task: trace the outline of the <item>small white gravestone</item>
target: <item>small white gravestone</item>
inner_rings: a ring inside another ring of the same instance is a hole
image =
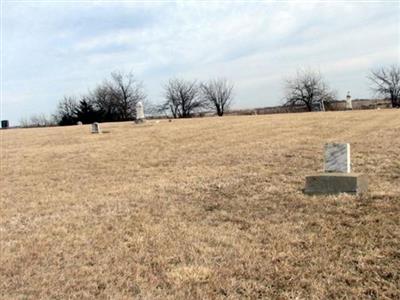
[[[144,114],[144,110],[142,102],[139,101],[136,105],[136,118],[135,122],[137,123],[141,123],[144,122],[145,118]]]
[[[348,110],[352,110],[352,99],[350,93],[351,92],[348,92],[346,98],[346,109]]]
[[[79,122],[78,120],[77,125],[83,125],[83,124],[80,120]]]
[[[337,143],[329,143],[325,145],[325,157],[324,166],[325,172],[330,172],[349,173],[351,172],[350,155],[350,144],[346,143],[341,144]]]
[[[91,132],[95,134],[97,134],[101,133],[101,129],[100,128],[99,123],[96,122],[92,124],[91,127]]]

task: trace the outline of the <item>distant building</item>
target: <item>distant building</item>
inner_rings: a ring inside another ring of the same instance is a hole
[[[7,120],[2,120],[1,123],[1,128],[4,129],[9,128],[9,121]]]

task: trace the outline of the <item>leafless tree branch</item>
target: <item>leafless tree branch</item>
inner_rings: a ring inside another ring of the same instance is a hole
[[[233,99],[233,84],[229,82],[225,79],[215,79],[201,84],[200,85],[201,96],[209,106],[216,110],[218,116],[222,116],[227,109],[229,109]]]
[[[388,67],[384,67],[370,71],[368,78],[371,82],[373,86],[372,85],[372,90],[377,94],[383,97],[390,99],[393,107],[400,107],[400,65],[392,65]]]
[[[309,111],[311,111],[315,103],[328,103],[336,98],[335,92],[330,89],[328,85],[324,80],[320,73],[312,70],[302,70],[298,71],[296,77],[287,79],[286,80],[284,89],[285,89],[284,105],[305,105]]]
[[[165,92],[165,99],[164,103],[160,107],[160,111],[167,111],[169,110],[174,118],[187,118],[192,116],[194,112],[201,110],[205,105],[204,101],[199,97],[199,89],[196,81],[188,81],[180,79],[172,79],[164,86]]]

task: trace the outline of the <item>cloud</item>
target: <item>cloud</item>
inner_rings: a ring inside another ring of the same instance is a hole
[[[236,107],[273,105],[279,103],[282,91],[282,79],[294,73],[300,67],[318,68],[339,92],[347,91],[351,85],[353,94],[368,98],[369,92],[365,85],[365,75],[371,67],[392,63],[399,60],[400,44],[399,16],[395,4],[371,3],[270,3],[187,3],[181,2],[161,4],[157,3],[85,4],[80,5],[68,4],[24,5],[7,2],[3,23],[5,28],[4,51],[4,97],[10,119],[19,119],[19,107],[8,100],[11,90],[16,99],[18,93],[29,96],[20,97],[27,107],[35,108],[30,102],[41,102],[36,108],[51,111],[56,107],[56,102],[66,93],[78,95],[86,92],[104,79],[112,70],[134,71],[138,77],[144,81],[151,99],[156,102],[162,100],[162,83],[175,76],[202,79],[225,77],[234,81],[236,85]]]

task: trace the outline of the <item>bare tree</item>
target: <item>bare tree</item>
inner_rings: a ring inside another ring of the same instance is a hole
[[[145,100],[146,96],[144,92],[142,83],[136,80],[131,72],[126,74],[119,72],[113,72],[111,75],[111,80],[107,84],[108,90],[109,90],[112,102],[117,104],[119,114],[121,120],[130,120],[135,118],[136,114],[135,110],[137,102]]]
[[[165,102],[161,105],[160,110],[163,111],[169,110],[174,118],[187,118],[192,116],[194,112],[198,111],[204,107],[204,102],[199,96],[199,89],[196,81],[188,81],[180,79],[172,79],[164,86],[165,92]]]
[[[148,99],[147,98],[142,101],[142,102],[144,110],[145,115],[151,117],[152,117],[156,116],[160,114],[159,109],[159,105],[155,104]]]
[[[59,102],[55,116],[54,116],[57,121],[60,125],[71,125],[75,124],[77,120],[77,116],[76,114],[77,110],[77,106],[78,106],[76,98],[67,96],[63,96],[65,97]]]
[[[99,85],[92,91],[88,97],[90,98],[93,104],[94,108],[98,111],[99,115],[103,121],[118,121],[120,118],[118,110],[118,105],[117,100],[114,96],[113,98],[107,82]]]
[[[84,95],[86,96],[82,96],[77,105],[76,110],[76,116],[77,120],[82,122],[84,124],[90,124],[97,121],[97,122],[102,120],[100,112],[94,107],[94,103],[93,99],[89,96]]]
[[[233,93],[233,84],[229,82],[225,79],[216,79],[200,84],[201,95],[205,102],[209,104],[209,106],[216,110],[218,116],[223,116],[224,112],[229,108],[232,102],[233,98],[232,91]]]
[[[379,95],[390,99],[393,107],[400,107],[400,65],[392,65],[388,67],[383,67],[375,70],[371,70],[371,72],[368,77],[371,82],[374,85],[372,89]]]
[[[75,98],[66,96],[60,101],[55,115],[58,121],[59,125],[69,125],[76,124],[77,121],[81,121],[84,123],[91,123],[95,121],[103,122],[133,120],[136,116],[136,104],[140,101],[147,103],[145,94],[143,88],[142,83],[136,80],[132,73],[115,72],[111,74],[111,79],[105,81],[87,94],[80,97],[79,102]]]
[[[35,114],[28,118],[21,118],[20,123],[21,127],[27,127],[25,128],[32,127],[44,127],[55,126],[57,123],[54,117],[48,116],[44,114]]]
[[[285,91],[284,104],[293,106],[296,105],[305,105],[308,111],[312,111],[313,105],[317,103],[325,104],[330,102],[336,98],[335,92],[330,89],[328,85],[324,80],[320,73],[312,70],[301,70],[303,71],[298,71],[296,76],[292,78],[287,79],[285,83]]]

